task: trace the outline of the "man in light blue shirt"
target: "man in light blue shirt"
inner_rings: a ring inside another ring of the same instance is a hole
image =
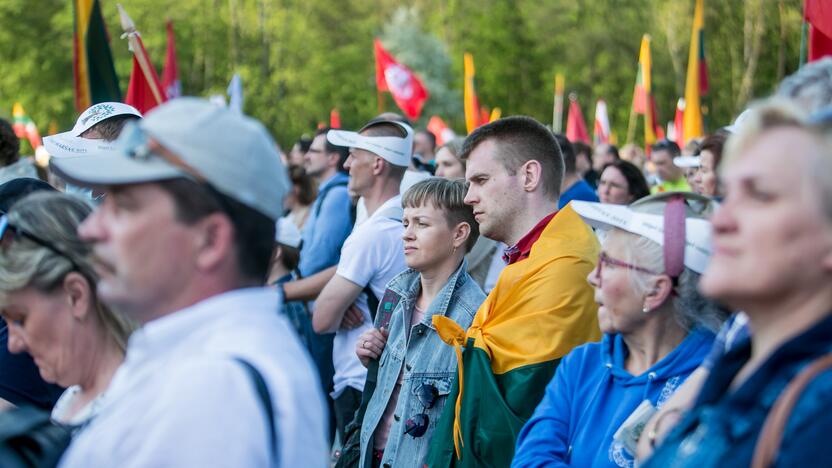
[[[332,145],[325,139],[329,127],[318,130],[309,150],[304,157],[304,169],[318,184],[318,194],[302,232],[302,244],[299,268],[302,275],[307,277],[338,264],[341,247],[352,229],[351,202],[347,190],[348,176],[343,170],[343,164],[349,155],[349,148]]]

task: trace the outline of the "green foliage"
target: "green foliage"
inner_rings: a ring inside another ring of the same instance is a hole
[[[694,0],[414,0],[405,8],[393,0],[129,0],[123,3],[142,34],[146,48],[161,74],[166,42],[164,18],[174,20],[180,75],[186,95],[224,94],[233,72],[242,75],[245,93],[245,111],[264,122],[284,148],[328,118],[333,106],[339,109],[344,127],[356,128],[379,111],[374,81],[373,37],[381,37],[388,49],[424,79],[431,93],[422,122],[433,113],[441,116],[459,131],[464,128],[462,113],[462,53],[472,52],[476,66],[476,85],[482,105],[502,108],[503,115],[526,114],[550,123],[554,73],[565,74],[567,92],[576,91],[587,119],[592,119],[595,99],[606,99],[613,129],[622,141],[627,130],[641,36],[646,32],[652,36],[653,86],[661,121],[671,120],[677,98],[683,95]],[[728,123],[751,99],[771,93],[780,79],[797,69],[802,2],[798,0],[706,0],[705,44],[712,90],[707,98],[709,129]],[[76,116],[73,98],[72,63],[73,16],[71,2],[56,0],[3,0],[0,4],[0,53],[4,71],[0,76],[0,115],[9,116],[13,102],[20,101],[44,134],[52,119],[62,131],[72,125]],[[115,0],[101,0],[119,78],[125,91],[133,63],[118,21]],[[756,23],[763,27],[756,59],[751,34]],[[384,110],[396,110],[388,94],[383,99]]]

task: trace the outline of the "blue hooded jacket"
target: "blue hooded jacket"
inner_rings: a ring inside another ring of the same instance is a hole
[[[673,351],[640,376],[634,376],[625,370],[624,363],[628,352],[621,335],[604,335],[602,342],[586,344],[575,349],[564,358],[551,382],[547,386],[545,396],[519,435],[512,467],[633,467],[633,458],[613,436],[622,424],[644,400],[648,400],[655,406],[661,406],[699,365],[708,354],[714,338],[712,333],[702,330],[694,330]]]

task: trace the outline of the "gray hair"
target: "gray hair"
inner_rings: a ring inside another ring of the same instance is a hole
[[[809,114],[826,107],[832,105],[832,56],[824,58],[807,64],[781,82],[776,94],[781,97],[795,99]]]
[[[93,268],[91,247],[77,236],[77,226],[92,212],[90,207],[82,198],[55,192],[36,192],[15,203],[7,214],[10,224],[32,234],[54,246],[61,254],[21,235],[0,254],[0,305],[5,304],[9,293],[31,286],[42,292],[52,292],[61,285],[67,274],[76,270],[85,277],[92,293],[96,319],[105,335],[110,337],[123,352],[126,348],[127,339],[134,328],[134,324],[122,315],[113,311],[98,300],[95,294],[98,277]]]
[[[718,330],[727,317],[728,312],[700,293],[698,289],[700,274],[685,266],[674,290],[676,294],[671,298],[676,321],[685,330],[701,327],[714,331]],[[615,228],[607,237],[624,236],[625,261],[652,271],[661,272],[665,270],[663,247],[650,239]],[[707,218],[715,208],[715,203],[705,197],[693,194],[684,194],[686,201],[686,218]],[[635,211],[653,214],[663,214],[667,202],[670,198],[666,193],[643,198],[629,206]],[[630,280],[634,290],[641,294],[647,294],[649,287],[647,277],[642,274],[631,274]]]
[[[727,315],[716,303],[704,297],[698,290],[700,275],[686,266],[679,278],[672,301],[674,315],[677,322],[683,329],[688,330],[699,327],[703,327],[715,332],[720,328]],[[625,236],[625,261],[653,271],[664,271],[664,255],[662,246],[644,237],[616,229],[609,233],[608,240],[614,236]],[[644,274],[631,274],[629,278],[633,289],[639,294],[646,294],[650,290],[647,278]]]

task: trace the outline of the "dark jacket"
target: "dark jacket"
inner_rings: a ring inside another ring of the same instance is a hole
[[[750,466],[757,439],[765,418],[777,398],[792,378],[810,362],[822,355],[832,351],[832,313],[827,318],[782,345],[735,391],[729,388],[733,379],[751,355],[751,343],[747,340],[737,346],[716,362],[694,408],[672,432],[643,467],[693,467],[697,468]],[[829,411],[832,400],[832,371],[828,370],[819,375],[806,387],[789,418],[775,465],[784,467],[821,466],[832,466],[828,445],[832,435],[832,411]]]

